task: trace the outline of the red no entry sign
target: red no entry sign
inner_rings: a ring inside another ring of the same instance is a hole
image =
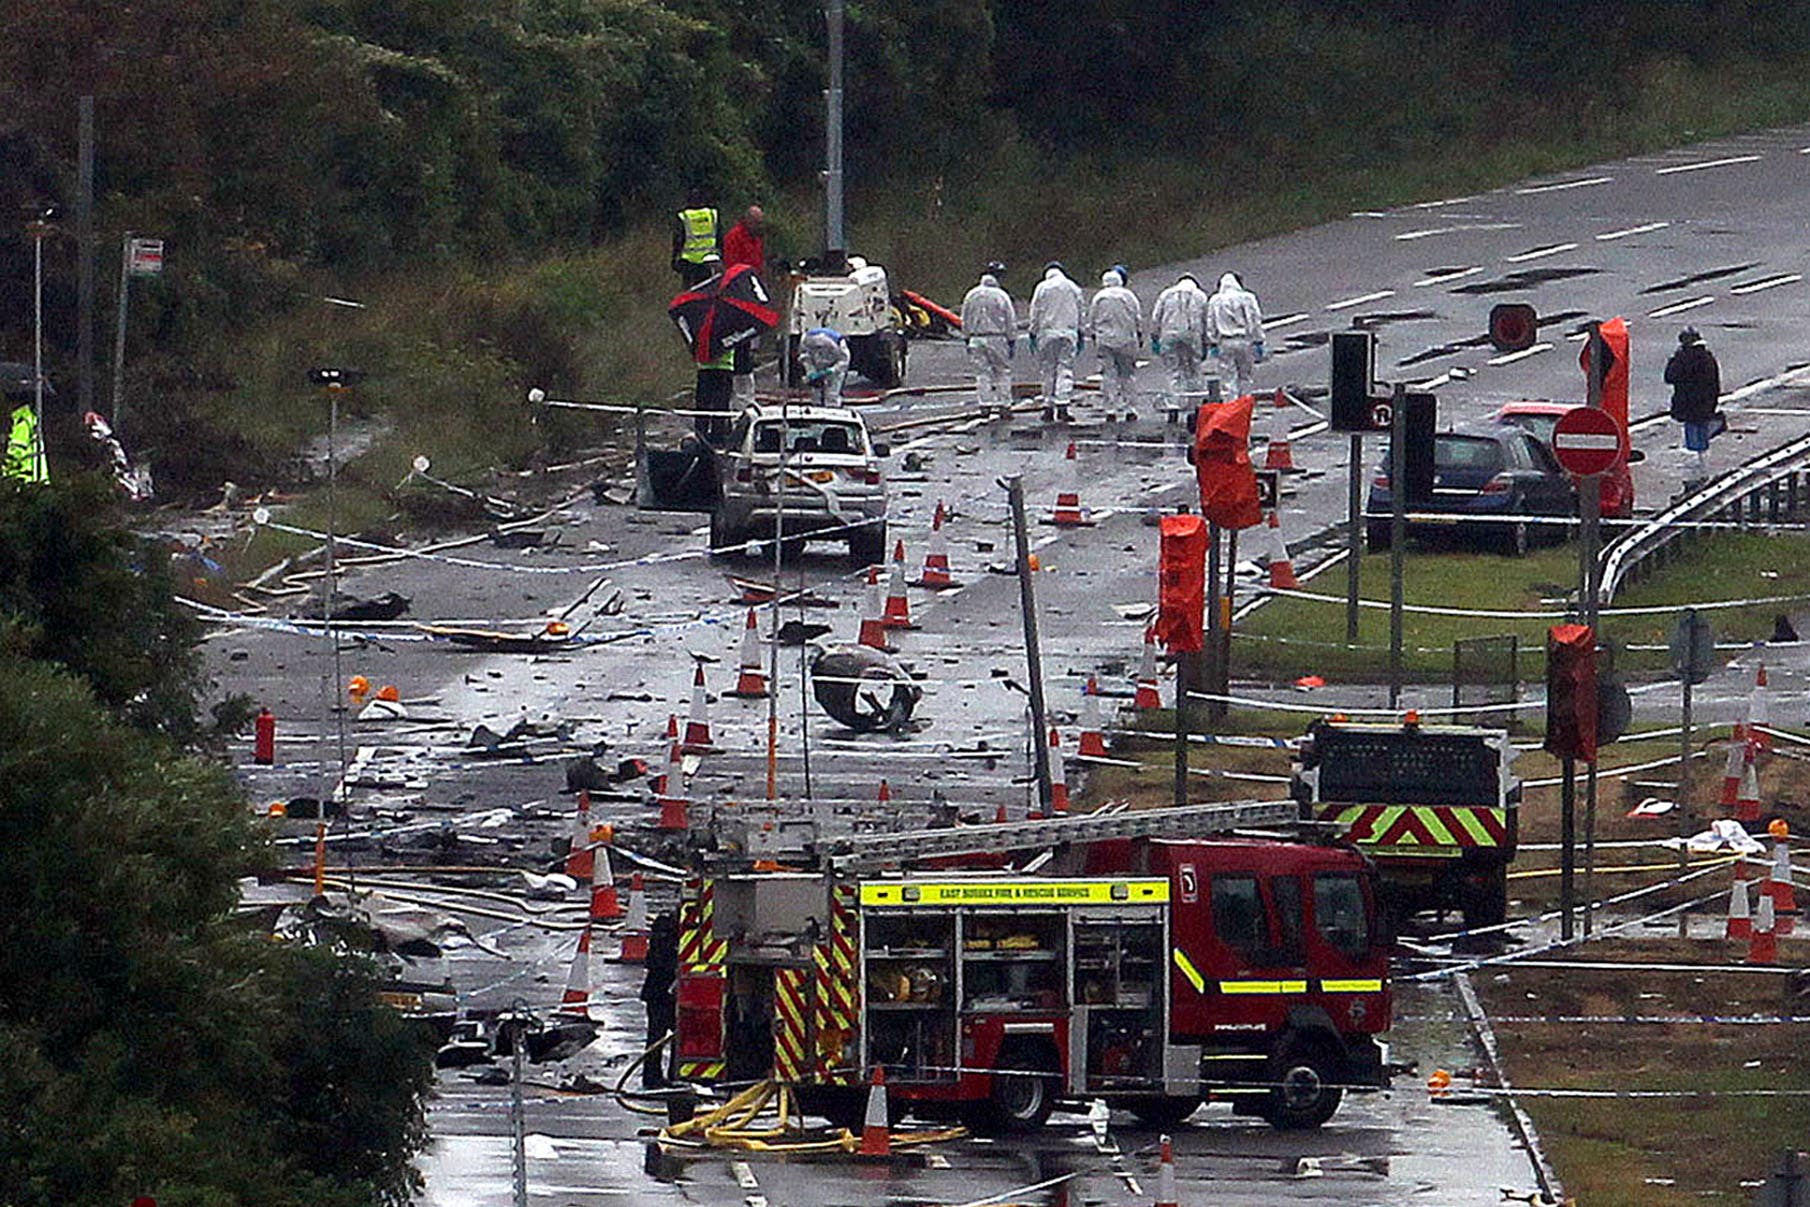
[[[1607,411],[1589,406],[1579,406],[1568,411],[1558,420],[1552,439],[1553,450],[1560,464],[1570,473],[1585,476],[1602,473],[1619,463],[1625,456],[1623,438],[1618,422]]]

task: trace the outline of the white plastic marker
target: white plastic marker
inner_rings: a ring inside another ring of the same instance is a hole
[[[1612,182],[1613,178],[1607,175],[1588,178],[1564,181],[1543,185],[1524,187],[1516,190],[1516,195],[1530,195],[1599,185]]]
[[[1729,157],[1714,160],[1680,164],[1658,169],[1655,174],[1664,175],[1688,172],[1754,162],[1764,158],[1760,154]]]
[[[1599,241],[1611,241],[1664,229],[1672,224],[1668,221],[1656,221],[1602,234],[1594,236]]]

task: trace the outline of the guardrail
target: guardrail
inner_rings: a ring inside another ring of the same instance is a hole
[[[1731,524],[1741,528],[1791,521],[1810,509],[1810,434],[1764,452],[1664,508],[1650,518],[1630,528],[1605,547],[1600,556],[1600,604],[1607,606],[1624,583],[1641,580],[1681,553],[1684,545],[1700,536],[1706,523]]]

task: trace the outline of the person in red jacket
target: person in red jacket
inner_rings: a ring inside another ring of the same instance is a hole
[[[759,205],[750,205],[741,220],[726,233],[723,240],[724,269],[738,265],[749,265],[758,275],[766,272],[764,240],[764,213]],[[754,401],[754,341],[746,341],[735,348],[734,355],[734,397],[741,406],[753,405]]]

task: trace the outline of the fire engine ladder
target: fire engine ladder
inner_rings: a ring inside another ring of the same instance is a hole
[[[819,842],[817,853],[838,868],[942,855],[956,855],[1047,847],[1100,840],[1151,837],[1191,838],[1248,829],[1287,830],[1291,836],[1332,834],[1339,828],[1301,820],[1297,803],[1283,800],[1220,803],[946,828],[912,833],[875,833],[840,836]]]

